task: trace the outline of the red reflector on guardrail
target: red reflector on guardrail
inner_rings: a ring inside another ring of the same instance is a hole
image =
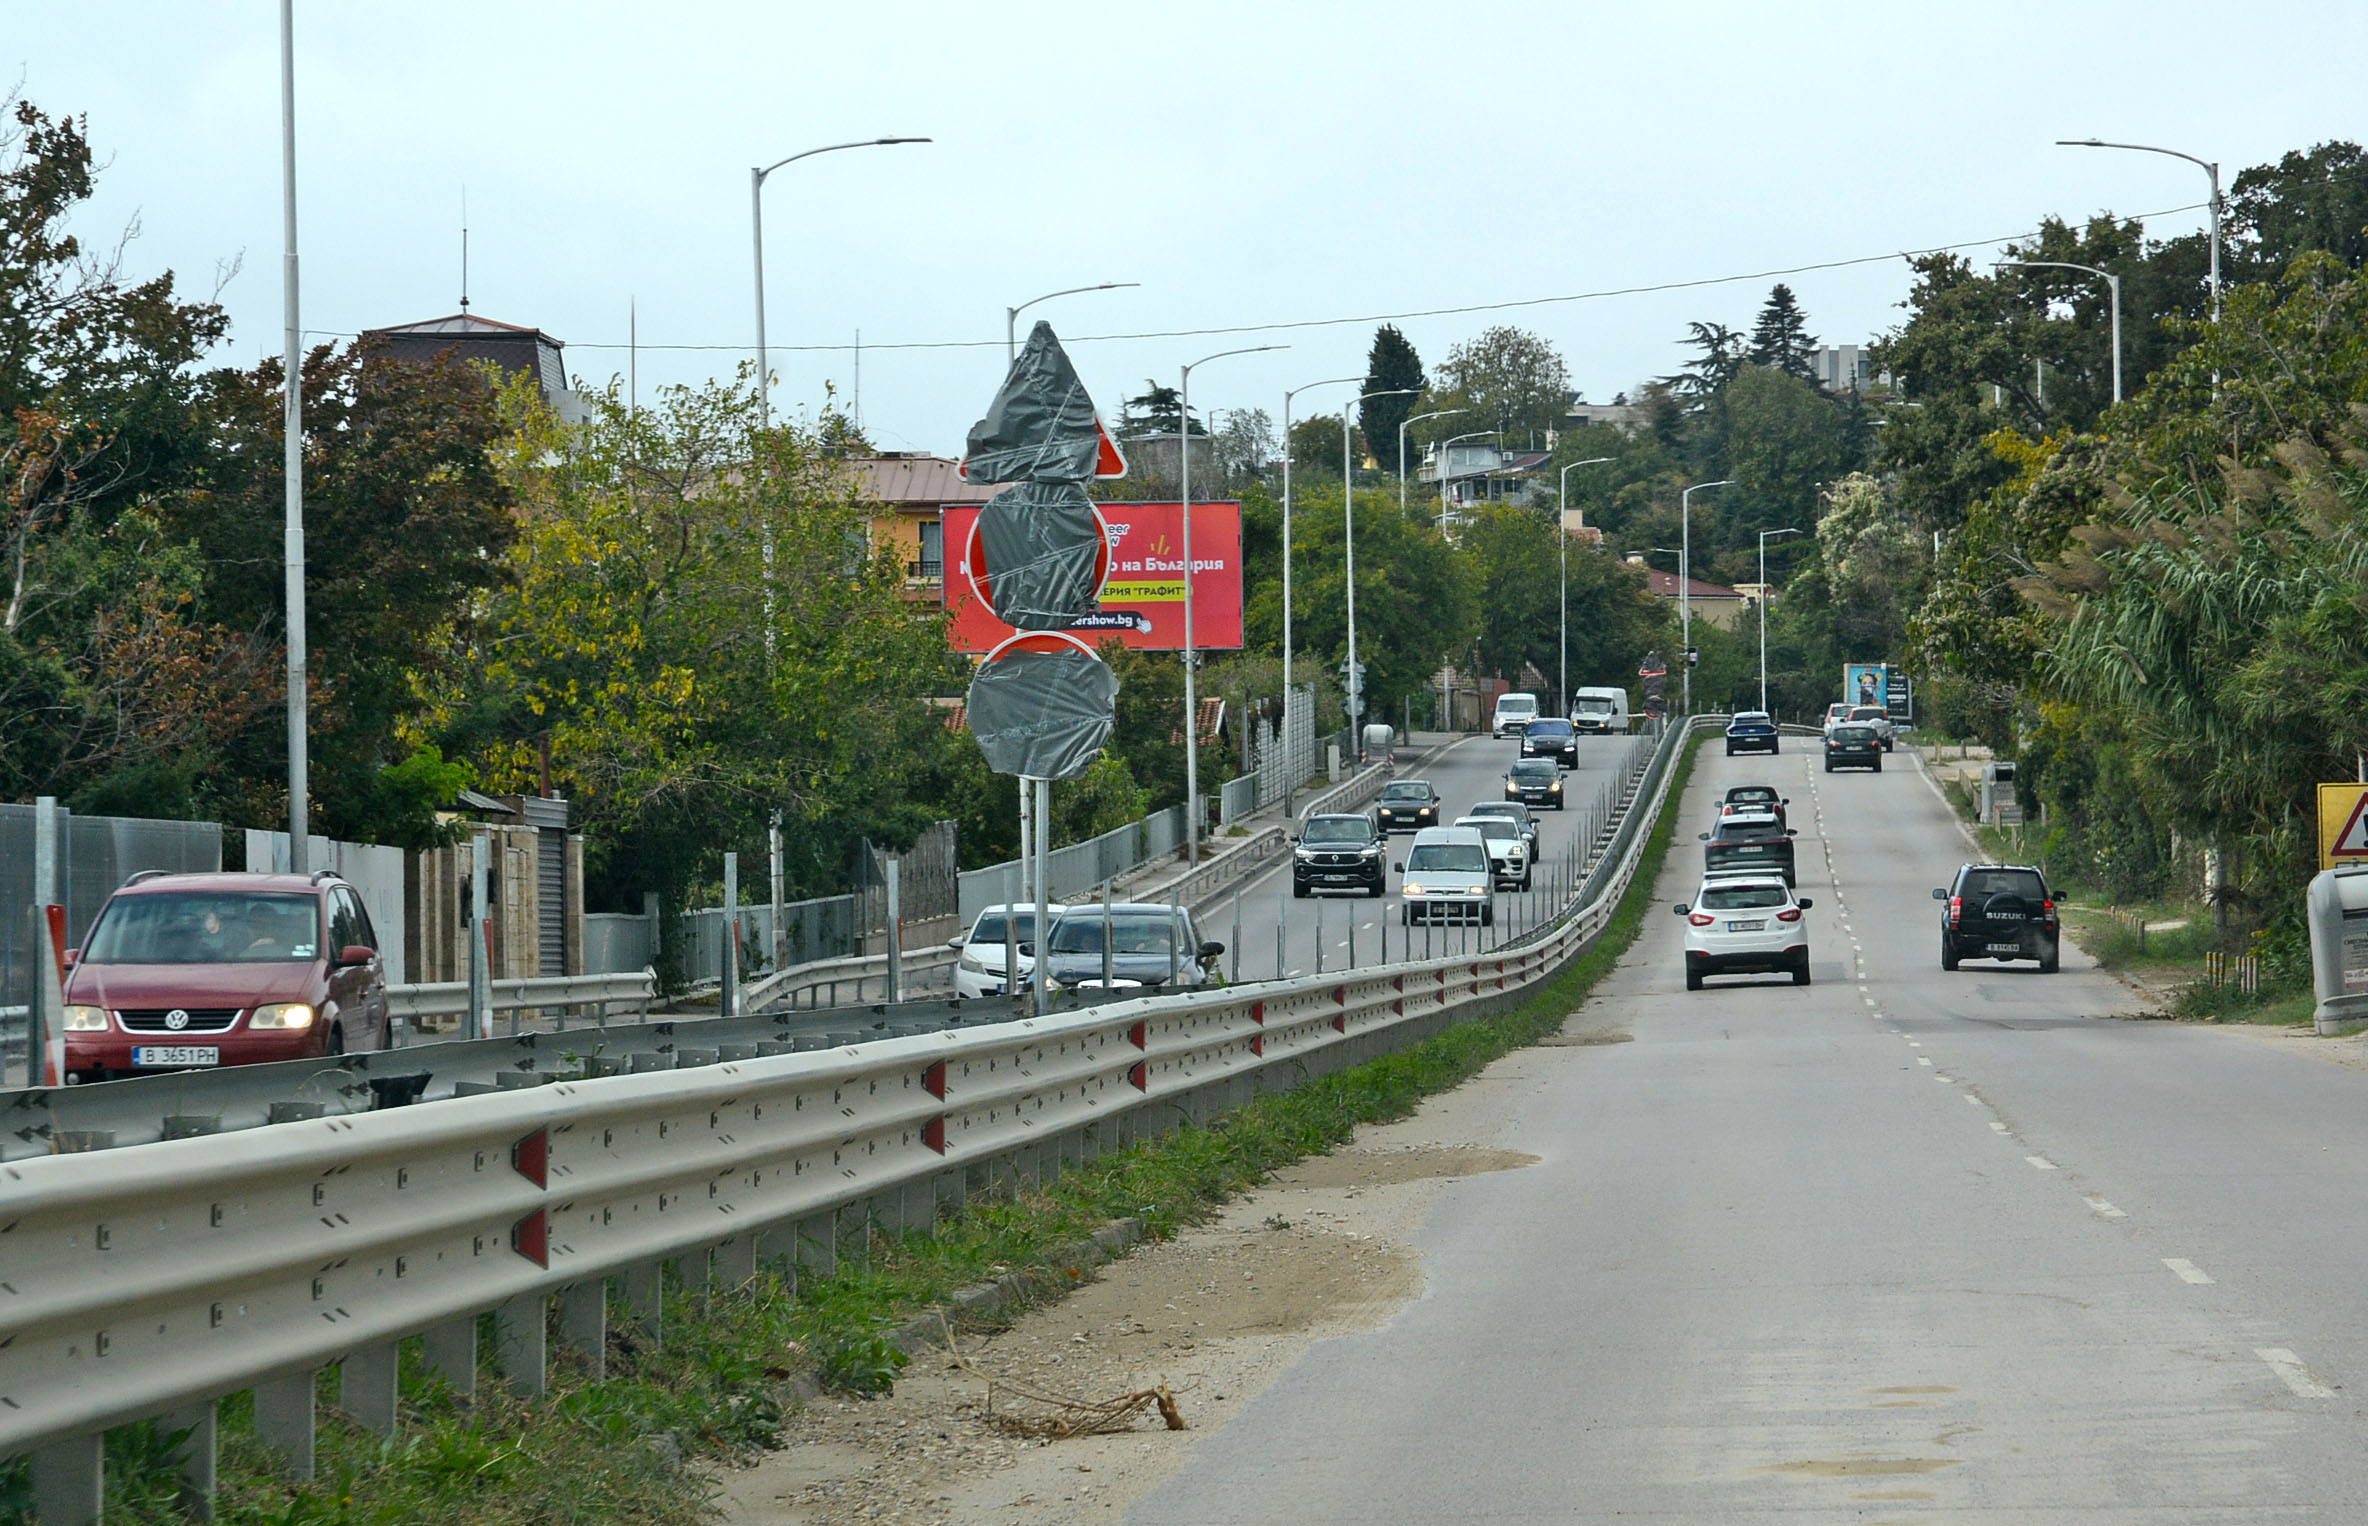
[[[947,1150],[945,1117],[941,1114],[930,1119],[924,1124],[923,1135],[925,1144],[936,1153],[944,1154]]]
[[[548,1134],[546,1129],[539,1129],[513,1144],[511,1152],[513,1168],[522,1176],[534,1183],[539,1188],[547,1188],[548,1160]]]
[[[942,1101],[946,1096],[947,1088],[947,1069],[944,1060],[929,1065],[924,1074],[924,1087],[931,1095]],[[942,1139],[936,1146],[942,1152]]]
[[[1265,1021],[1263,1000],[1252,1004],[1250,1014],[1252,1021],[1262,1027]]]
[[[1264,1043],[1263,1034],[1254,1034],[1250,1041],[1251,1052],[1257,1056],[1263,1056],[1264,1050]]]
[[[539,1209],[513,1226],[511,1240],[513,1250],[532,1261],[539,1267],[547,1269],[549,1264],[548,1222],[545,1210]]]
[[[1140,1061],[1131,1067],[1128,1074],[1130,1082],[1140,1090],[1147,1092],[1148,1084],[1147,1062]]]
[[[1139,1049],[1147,1049],[1147,1023],[1143,1021],[1138,1021],[1129,1028],[1128,1035],[1129,1041]]]
[[[1346,1034],[1346,1020],[1345,1013],[1334,1015],[1332,1025],[1338,1033]]]

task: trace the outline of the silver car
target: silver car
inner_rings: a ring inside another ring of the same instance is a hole
[[[1430,827],[1417,832],[1402,864],[1392,866],[1404,875],[1400,888],[1403,923],[1408,926],[1427,921],[1474,921],[1484,925],[1492,924],[1495,871],[1486,841],[1477,829],[1467,826]]]

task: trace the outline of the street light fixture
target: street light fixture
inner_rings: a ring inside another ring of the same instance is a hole
[[[1567,498],[1567,480],[1569,472],[1577,467],[1605,463],[1614,458],[1599,457],[1573,462],[1560,469],[1557,526],[1561,589],[1560,600],[1560,629],[1558,667],[1558,683],[1560,691],[1560,714],[1569,715],[1569,687],[1567,681],[1567,569],[1568,565]]]
[[[2202,168],[2207,174],[2210,190],[2210,227],[2209,276],[2213,321],[2217,324],[2221,315],[2221,254],[2223,207],[2217,164],[2177,150],[2147,145],[2108,142],[2094,138],[2085,140],[2056,140],[2057,146],[2076,146],[2150,152],[2183,159]]]
[[[2033,260],[2003,260],[1996,262],[1999,267],[2048,268],[2062,268],[2080,271],[2102,278],[2109,284],[2112,366],[2112,398],[2116,405],[2123,399],[2121,330],[2120,326],[2121,282],[2118,276],[2102,268],[2072,262]]]
[[[1681,491],[1681,565],[1680,569],[1681,639],[1684,659],[1683,714],[1691,718],[1691,675],[1693,656],[1690,633],[1690,497],[1694,491],[1732,484],[1734,479],[1722,479],[1684,487]]]
[[[1767,712],[1767,650],[1766,611],[1769,598],[1765,555],[1767,542],[1772,538],[1804,533],[1796,528],[1788,528],[1758,531],[1759,547],[1760,702],[1760,709]]]
[[[1408,427],[1413,423],[1441,417],[1454,416],[1469,412],[1466,408],[1433,411],[1415,415],[1401,421],[1398,430],[1398,472],[1400,488],[1400,505],[1402,518],[1406,512],[1407,504],[1406,440]]]
[[[1016,319],[1019,314],[1034,305],[1057,297],[1088,292],[1139,287],[1137,282],[1106,282],[1052,292],[1007,309],[1007,364],[1016,359]]]
[[[1218,352],[1181,366],[1179,394],[1179,469],[1181,494],[1184,628],[1183,674],[1184,680],[1184,727],[1187,773],[1187,864],[1197,867],[1201,806],[1197,791],[1197,714],[1194,641],[1194,573],[1189,475],[1189,378],[1192,370],[1215,359],[1287,348],[1283,345],[1263,345]]]
[[[1359,761],[1363,762],[1363,694],[1362,671],[1358,661],[1355,609],[1354,555],[1353,463],[1352,429],[1348,408],[1343,406],[1344,538],[1347,624],[1348,706]],[[1404,388],[1361,393],[1357,402],[1362,403],[1378,397],[1419,395],[1420,388]]]
[[[1298,393],[1320,387],[1361,382],[1362,375],[1320,380],[1284,391],[1283,424],[1284,485],[1282,511],[1284,743],[1286,749],[1285,818],[1290,818],[1299,769],[1298,761],[1290,757],[1293,650],[1292,558],[1292,506],[1291,413],[1292,401]]]
[[[309,782],[301,376],[300,288],[297,237],[292,0],[280,0],[280,22],[283,149],[284,297],[284,557],[287,690],[286,697],[290,872],[309,873],[308,818]],[[36,1082],[42,1074],[40,1055],[29,1050],[28,1079]]]

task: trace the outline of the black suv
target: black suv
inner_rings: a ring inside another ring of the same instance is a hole
[[[2035,867],[1986,864],[1961,866],[1950,888],[1933,890],[1933,897],[1945,904],[1940,928],[1942,969],[1955,971],[1963,958],[2036,959],[2043,974],[2059,969],[2061,926],[2053,895],[2041,870]]]
[[[1699,834],[1705,846],[1705,876],[1742,873],[1779,873],[1788,886],[1796,885],[1794,833],[1773,812],[1724,816],[1712,832]]]
[[[1399,830],[1415,830],[1443,824],[1440,795],[1427,780],[1395,780],[1385,786],[1375,809],[1375,823],[1383,834]]]
[[[1293,853],[1293,896],[1304,899],[1316,890],[1354,890],[1373,898],[1385,895],[1385,859],[1381,832],[1372,820],[1363,815],[1329,814],[1310,817],[1300,831]]]
[[[1575,729],[1567,719],[1541,718],[1530,722],[1522,737],[1521,758],[1551,758],[1563,767],[1575,768],[1578,761],[1578,739]]]
[[[1734,756],[1738,751],[1763,750],[1772,755],[1780,753],[1779,728],[1772,716],[1766,712],[1753,711],[1737,713],[1731,720],[1726,730],[1726,756]]]

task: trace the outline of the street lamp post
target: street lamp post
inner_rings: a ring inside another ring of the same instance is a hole
[[[769,431],[769,359],[767,346],[762,223],[762,191],[767,176],[798,160],[830,152],[856,148],[932,142],[927,137],[886,137],[821,146],[790,155],[767,166],[751,168],[752,254],[760,431]],[[783,922],[785,880],[780,811],[772,812],[768,831],[770,896],[772,917],[771,955],[776,969],[786,957],[786,934]],[[776,645],[773,582],[775,543],[771,515],[762,516],[761,548],[763,579],[764,646],[769,670]]]
[[[1797,535],[1802,533],[1798,528],[1788,528],[1758,531],[1759,577],[1760,674],[1759,680],[1760,708],[1764,713],[1767,709],[1767,649],[1766,616],[1768,590],[1765,550],[1769,539],[1789,535]]]
[[[1348,707],[1359,762],[1363,762],[1363,694],[1362,671],[1358,661],[1355,609],[1354,556],[1353,465],[1352,429],[1348,408],[1343,406],[1344,515],[1344,537],[1347,625]],[[1357,401],[1362,403],[1378,397],[1419,395],[1420,389],[1408,388],[1361,393]]]
[[[2108,283],[2110,306],[2112,377],[2112,400],[2117,405],[2123,400],[2121,323],[2121,280],[2112,272],[2093,266],[2061,261],[2007,260],[1997,262],[2001,267],[2010,266],[2026,268],[2061,268],[2077,270],[2102,278]]]
[[[1034,828],[1030,780],[1019,779],[1019,900],[1027,900],[1034,859],[1030,850]],[[1007,309],[1007,366],[1016,360],[1016,318],[1027,308],[1058,297],[1086,292],[1135,287],[1141,283],[1102,282],[1048,293]]]
[[[2210,190],[2209,212],[2210,216],[2209,280],[2213,320],[2218,323],[2221,313],[2221,254],[2223,207],[2217,164],[2177,150],[2147,145],[2107,142],[2093,138],[2085,140],[2057,140],[2057,146],[2077,146],[2151,152],[2185,160],[2200,167],[2206,172]]]
[[[1411,416],[1401,422],[1398,428],[1398,472],[1400,487],[1400,508],[1403,517],[1407,509],[1406,468],[1406,444],[1408,427],[1413,423],[1441,417],[1460,415],[1471,410],[1459,408],[1433,411]]]
[[[1319,387],[1363,381],[1359,375],[1304,384],[1284,392],[1283,423],[1284,486],[1282,510],[1284,743],[1286,750],[1285,818],[1292,816],[1292,799],[1301,766],[1290,754],[1293,657],[1292,548],[1292,467],[1290,442],[1292,401],[1298,393]]]
[[[1683,691],[1683,714],[1691,719],[1691,672],[1693,664],[1693,650],[1690,637],[1690,498],[1693,491],[1733,484],[1731,478],[1687,486],[1681,490],[1681,565],[1680,569],[1681,639],[1684,662]]]
[[[1028,308],[1044,301],[1063,296],[1088,292],[1139,287],[1140,283],[1134,282],[1105,282],[1052,292],[1007,309],[1007,363],[1016,360],[1016,317]]]
[[[309,873],[307,655],[301,385],[300,291],[297,234],[292,0],[281,0],[280,16],[283,167],[284,277],[284,555],[287,692],[286,697],[290,872]],[[42,1073],[38,1054],[28,1062],[28,1076],[37,1080]]]
[[[1560,469],[1559,479],[1557,532],[1560,561],[1560,626],[1558,668],[1558,684],[1560,692],[1560,713],[1567,716],[1569,712],[1569,687],[1567,681],[1567,569],[1568,565],[1567,498],[1567,480],[1569,472],[1577,467],[1608,462],[1614,458],[1600,457],[1573,462]]]
[[[1194,639],[1194,575],[1189,474],[1189,376],[1193,369],[1216,359],[1285,348],[1281,345],[1263,345],[1218,352],[1181,366],[1179,394],[1179,467],[1182,527],[1184,634],[1183,669],[1184,691],[1184,736],[1187,772],[1186,824],[1188,865],[1197,866],[1201,805],[1197,790],[1197,713]]]

